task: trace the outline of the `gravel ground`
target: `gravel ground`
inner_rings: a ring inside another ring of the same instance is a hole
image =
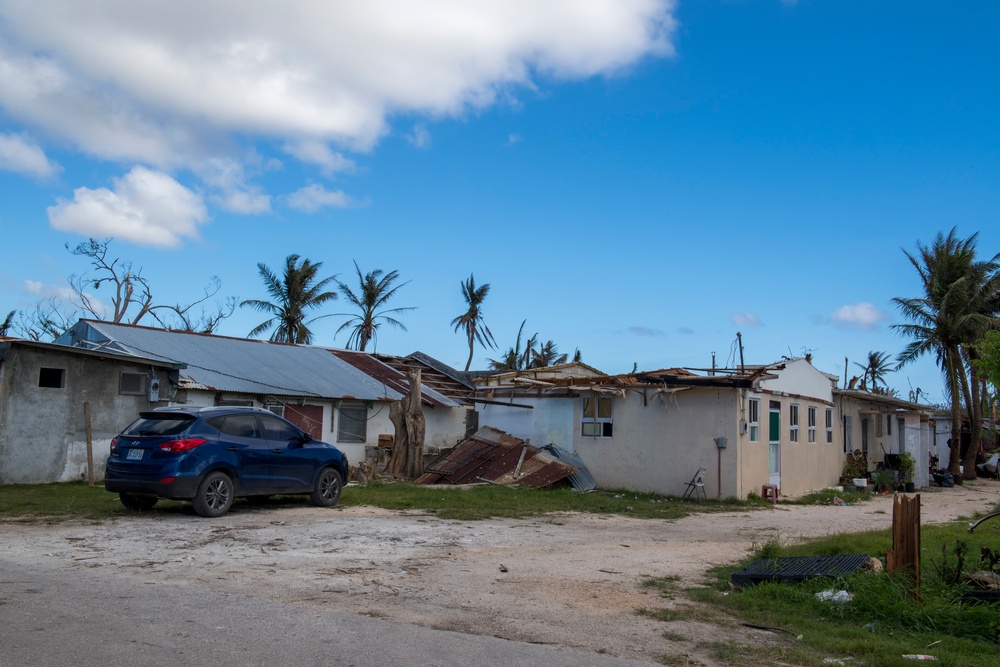
[[[308,605],[440,629],[602,652],[624,658],[655,662],[665,655],[688,656],[692,664],[715,665],[705,642],[765,643],[774,640],[769,633],[726,629],[698,621],[696,604],[685,600],[665,600],[640,584],[644,577],[677,576],[686,584],[701,581],[709,567],[742,559],[753,546],[774,538],[786,543],[810,537],[872,529],[890,530],[893,497],[884,496],[850,506],[778,506],[761,510],[692,515],[678,521],[644,520],[589,514],[563,514],[523,520],[500,519],[476,522],[442,520],[416,512],[393,512],[371,508],[320,509],[303,504],[258,509],[239,502],[231,513],[218,519],[201,519],[187,512],[131,517],[99,524],[4,524],[0,556],[9,568],[27,562],[61,570],[83,569],[107,577],[128,577],[148,592],[162,584],[245,594],[280,604]],[[942,522],[990,510],[1000,502],[1000,482],[980,480],[957,488],[925,490],[921,495],[922,523]],[[635,614],[635,608],[676,606],[686,619],[670,622],[671,640],[662,635],[666,624]]]

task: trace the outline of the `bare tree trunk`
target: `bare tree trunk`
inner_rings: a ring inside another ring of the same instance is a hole
[[[392,476],[409,479],[415,479],[423,473],[423,449],[425,434],[425,418],[422,410],[421,393],[420,370],[411,368],[406,371],[409,388],[407,393],[401,400],[391,403],[389,415],[395,430],[392,454],[386,468],[386,473]]]
[[[949,390],[951,402],[951,413],[952,419],[948,470],[956,479],[961,479],[961,428],[962,424],[961,415],[961,390],[959,384],[957,363],[961,364],[960,360],[956,361],[956,353],[949,349],[945,361],[949,384]]]
[[[958,371],[960,375],[962,394],[966,408],[965,417],[969,420],[970,430],[970,441],[968,450],[962,459],[963,471],[962,475],[964,480],[974,480],[976,476],[975,461],[978,450],[978,440],[981,424],[975,421],[976,410],[974,404],[973,396],[970,386],[969,375],[964,355],[959,351],[959,364]],[[970,456],[973,463],[970,467],[967,462]]]
[[[968,480],[976,479],[976,465],[979,447],[983,435],[982,420],[982,403],[979,390],[981,382],[973,360],[977,360],[979,356],[974,348],[966,348],[971,374],[969,411],[971,443],[963,459],[964,478]]]

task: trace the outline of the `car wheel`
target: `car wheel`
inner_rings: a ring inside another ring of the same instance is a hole
[[[205,476],[199,486],[193,501],[194,511],[199,515],[205,517],[217,517],[226,513],[230,508],[234,499],[234,485],[229,476],[222,472],[216,471]]]
[[[125,508],[132,511],[138,511],[143,512],[151,510],[158,502],[158,498],[154,496],[137,495],[121,492],[119,496],[120,501]]]
[[[338,503],[343,485],[342,477],[338,471],[332,468],[326,468],[320,472],[311,495],[311,500],[314,505],[326,507],[333,506]]]

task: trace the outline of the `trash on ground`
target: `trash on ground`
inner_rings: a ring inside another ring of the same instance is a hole
[[[844,590],[836,591],[829,589],[815,594],[815,596],[818,600],[837,602],[835,603],[844,604],[849,603],[852,599],[854,595]]]

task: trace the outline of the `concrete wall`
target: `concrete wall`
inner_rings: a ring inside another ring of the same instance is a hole
[[[884,454],[898,454],[906,451],[914,457],[915,465],[914,484],[919,488],[929,486],[929,460],[936,438],[940,445],[941,436],[934,436],[935,422],[916,412],[906,412],[894,406],[881,403],[876,399],[869,401],[850,396],[841,396],[838,407],[840,414],[850,416],[854,448],[862,450],[863,438],[863,420],[868,420],[868,451],[869,469],[873,471],[878,463],[884,460]],[[943,455],[941,467],[947,467],[947,444],[940,450]],[[843,453],[843,437],[838,443]],[[892,424],[891,433],[887,425],[890,419]],[[880,435],[878,424],[880,419],[882,423]]]
[[[111,439],[136,418],[139,412],[167,402],[150,403],[146,394],[140,396],[119,394],[120,372],[140,373],[150,377],[150,366],[99,357],[15,345],[0,367],[0,483],[7,484],[81,480],[87,476],[87,446],[85,404],[89,402],[91,410],[91,435],[95,479],[102,479]],[[63,387],[39,387],[41,368],[63,370]],[[167,398],[169,384],[166,371],[156,371],[161,387],[160,397]]]
[[[681,496],[699,467],[706,467],[705,488],[709,498],[746,497],[750,492],[760,494],[762,485],[769,482],[768,404],[772,399],[781,405],[781,488],[783,494],[796,494],[836,485],[843,463],[839,425],[835,413],[833,443],[826,443],[825,409],[832,406],[818,399],[724,388],[664,392],[631,390],[613,399],[613,437],[598,438],[581,435],[582,397],[514,398],[514,403],[534,405],[534,410],[497,405],[482,406],[480,423],[498,428],[539,446],[551,442],[577,453],[602,488],[636,490]],[[751,442],[749,425],[744,429],[741,425],[746,418],[747,400],[753,396],[760,401],[759,441]],[[798,403],[800,411],[799,442],[790,441],[787,417],[790,403]],[[817,440],[808,443],[807,407],[817,407]],[[726,447],[720,450],[715,444],[718,437],[726,438]]]
[[[796,495],[836,485],[842,472],[844,459],[841,432],[835,406],[817,397],[798,395],[780,395],[765,393],[761,395],[761,443],[764,449],[764,464],[768,466],[767,452],[770,437],[768,420],[771,400],[780,403],[780,425],[779,430],[780,452],[780,492],[784,495]],[[791,440],[790,413],[792,404],[798,405],[799,423],[797,442]],[[810,407],[816,408],[816,421],[815,442],[809,442],[808,413]],[[827,442],[826,408],[833,410],[832,442]],[[761,488],[747,490],[760,494]]]
[[[570,399],[574,404],[573,446],[601,488],[637,490],[680,496],[699,467],[706,467],[705,490],[709,498],[735,496],[738,460],[736,392],[728,389],[696,389],[668,394],[643,395],[641,391],[631,391],[613,400],[613,436],[606,438],[581,436],[582,398]],[[727,448],[720,450],[715,444],[715,437],[727,437]],[[718,478],[721,463],[721,486]]]
[[[574,408],[579,399],[525,397],[517,397],[512,403],[531,406],[531,409],[506,405],[484,404],[479,407],[480,425],[493,427],[524,440],[537,447],[553,444],[570,451],[574,450],[573,433],[575,418]]]

